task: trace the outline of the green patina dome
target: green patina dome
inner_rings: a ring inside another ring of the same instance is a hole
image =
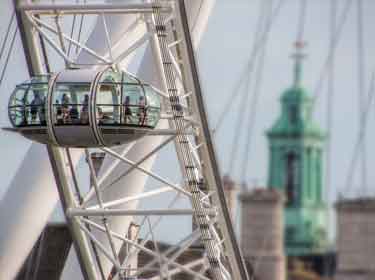
[[[284,102],[293,102],[297,103],[302,102],[307,102],[311,103],[312,101],[306,89],[299,85],[295,86],[293,86],[284,91],[281,97],[281,101]]]
[[[268,137],[310,137],[322,139],[325,135],[318,125],[313,122],[312,115],[312,109],[313,101],[308,92],[301,85],[301,66],[300,61],[296,60],[295,69],[294,84],[288,89],[284,91],[281,97],[281,101],[282,109],[281,114],[273,126],[267,132]]]

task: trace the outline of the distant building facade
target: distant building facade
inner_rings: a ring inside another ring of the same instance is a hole
[[[283,235],[283,215],[284,195],[278,191],[269,189],[257,189],[253,191],[244,190],[239,196],[241,208],[241,219],[240,242],[243,255],[246,262],[250,264],[249,268],[253,273],[256,280],[286,280],[286,261],[284,252]]]
[[[341,200],[336,203],[337,219],[337,230],[338,234],[337,243],[337,252],[338,258],[337,270],[335,280],[366,280],[375,279],[375,261],[374,263],[375,251],[375,202],[375,198],[358,198],[354,199]]]
[[[294,72],[294,84],[284,92],[281,98],[281,114],[275,123],[267,132],[269,147],[269,164],[268,187],[285,192],[286,202],[284,214],[285,224],[285,248],[287,256],[300,256],[324,252],[327,247],[327,214],[328,210],[323,198],[322,167],[323,157],[323,148],[325,136],[321,129],[313,122],[312,115],[313,100],[301,85],[302,59],[301,47],[300,43],[297,47],[297,52],[294,56],[295,61]]]

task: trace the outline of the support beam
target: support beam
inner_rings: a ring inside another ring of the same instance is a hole
[[[25,55],[30,76],[43,73],[42,61],[37,39],[36,35],[32,30],[30,25],[26,24],[28,22],[24,11],[16,9],[17,22],[21,31],[21,39]],[[61,148],[53,146],[47,145],[48,155],[50,159],[53,173],[55,177],[56,183],[63,207],[69,206],[73,206],[74,196],[70,192],[64,199],[62,194],[69,192],[69,187],[66,178],[67,178],[65,166],[63,160]],[[82,267],[82,271],[85,279],[93,280],[98,279],[96,271],[93,265],[93,261],[88,249],[89,245],[88,240],[84,235],[80,234],[80,230],[72,220],[68,225],[72,233],[78,234],[74,240],[74,243],[79,261]],[[22,0],[14,0],[15,7],[19,6]]]
[[[119,4],[112,3],[110,4],[45,4],[33,4],[25,3],[18,6],[19,10],[35,13],[42,15],[49,15],[59,13],[63,13],[64,15],[77,14],[121,14],[132,13],[130,14],[139,13],[154,13],[155,4]],[[168,13],[172,12],[172,8],[167,5],[157,5],[159,11],[164,13]]]
[[[69,208],[67,211],[67,217],[86,216],[101,216],[99,217],[106,216],[176,216],[193,215],[195,210],[189,209],[162,209],[140,210],[134,210],[112,209],[92,209],[88,210],[76,208]],[[207,215],[213,216],[217,213],[212,210],[207,210]]]
[[[213,198],[214,204],[218,206],[219,213],[218,220],[225,242],[226,253],[231,264],[232,274],[232,279],[237,279],[246,280],[250,279],[241,251],[238,245],[228,209],[225,199],[225,196],[214,146],[211,135],[200,81],[198,67],[196,62],[192,39],[191,37],[185,4],[183,0],[177,0],[176,23],[177,30],[180,35],[181,43],[185,51],[181,53],[183,63],[186,68],[186,82],[188,86],[187,91],[194,92],[191,99],[194,108],[199,118],[201,134],[198,135],[197,139],[199,143],[204,143],[199,151],[202,159],[206,164],[203,170],[209,189],[215,191]]]

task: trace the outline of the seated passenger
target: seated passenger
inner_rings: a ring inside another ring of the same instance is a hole
[[[58,100],[55,101],[56,111],[56,123],[61,125],[62,123],[63,125],[63,116],[62,109],[61,105],[60,105]]]
[[[70,102],[71,104],[70,99],[68,95],[64,93],[62,97],[62,103],[61,101],[62,107],[61,105],[63,118],[63,123],[69,123],[71,122],[69,108]]]
[[[144,96],[140,96],[138,104],[139,109],[138,113],[139,119],[139,125],[144,125],[144,124],[146,117],[146,112],[145,101]]]
[[[87,124],[89,121],[88,108],[89,100],[89,96],[87,93],[84,97],[83,104],[82,106],[80,120],[82,124]]]
[[[72,105],[70,110],[69,111],[69,115],[72,123],[77,124],[75,123],[79,123],[79,113],[77,107],[77,105]]]

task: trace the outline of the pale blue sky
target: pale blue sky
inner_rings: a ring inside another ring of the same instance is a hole
[[[211,124],[216,124],[218,112],[222,110],[225,101],[233,92],[238,76],[249,59],[254,38],[256,20],[259,14],[259,0],[218,0],[200,48],[197,54],[204,91]],[[275,120],[279,112],[279,98],[282,91],[292,84],[292,63],[290,59],[293,44],[296,39],[299,0],[284,0],[280,13],[272,27],[266,51],[263,82],[261,88],[249,161],[248,178],[257,179],[261,186],[265,186],[267,173],[267,145],[264,132]],[[338,190],[344,188],[350,160],[352,156],[355,142],[358,135],[357,35],[356,28],[356,1],[352,1],[349,16],[344,28],[336,53],[334,115],[332,134],[332,182],[330,186],[330,199],[334,199]],[[303,68],[303,83],[310,92],[315,88],[324,62],[328,54],[329,22],[329,0],[307,0],[305,39],[308,43],[306,51],[308,55]],[[1,151],[0,172],[0,194],[6,189],[30,142],[17,135],[0,131],[0,147]],[[24,80],[27,76],[19,39],[17,41],[5,80],[0,90],[0,126],[8,126],[7,107],[8,98],[15,84]],[[370,0],[363,0],[364,5],[365,47],[365,69],[366,93],[369,86],[370,75],[375,66],[373,51],[375,47],[375,38],[373,34],[375,3]],[[215,140],[222,169],[226,170],[233,133],[239,135],[239,131],[234,131],[236,116],[236,109],[226,112],[226,121],[215,136]],[[375,179],[375,173],[370,171],[375,162],[374,149],[370,144],[374,141],[374,113],[372,109],[369,119],[367,132],[368,152],[368,187],[371,188]],[[315,118],[324,129],[326,116],[327,85],[326,80],[317,103]],[[0,3],[0,41],[3,37],[5,28],[10,16],[10,0]],[[358,194],[361,189],[357,177],[351,191]],[[340,17],[344,5],[347,1],[339,1],[337,13]],[[244,140],[240,144],[240,152],[243,152]],[[239,180],[239,171],[232,175]],[[244,120],[242,129],[246,131],[246,124]],[[238,109],[238,101],[233,107]]]

